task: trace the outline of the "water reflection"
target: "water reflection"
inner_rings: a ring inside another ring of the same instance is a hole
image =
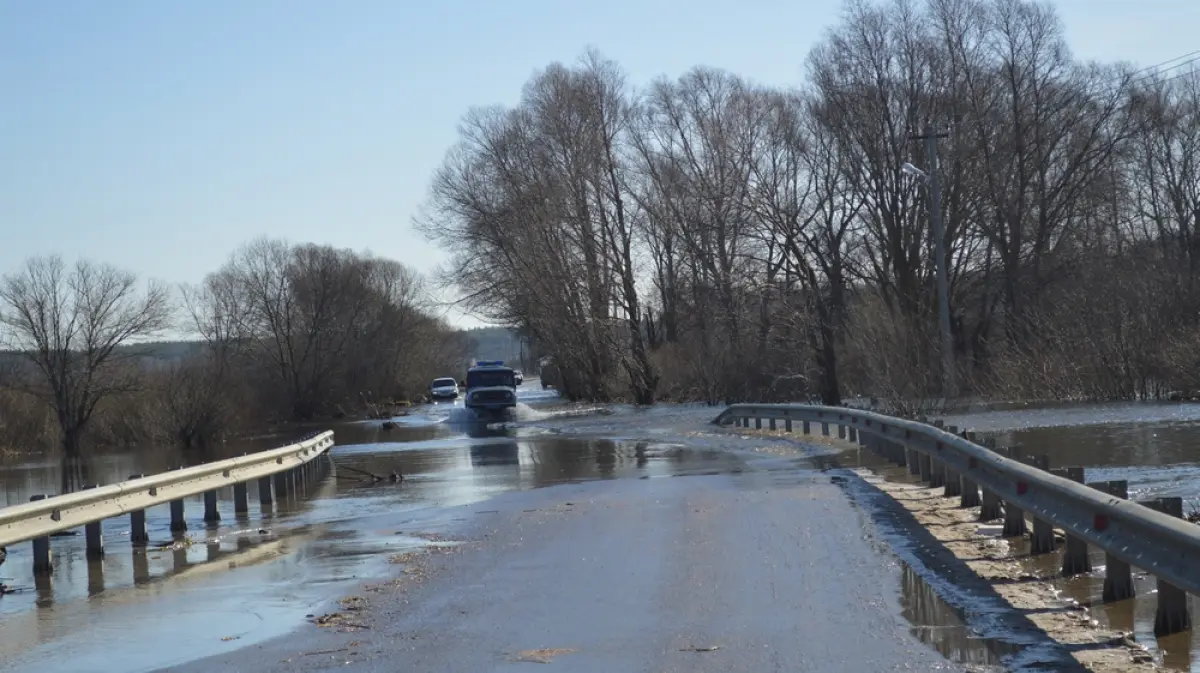
[[[1000,666],[1004,659],[1020,651],[1020,646],[993,639],[981,638],[972,632],[961,613],[943,600],[931,586],[909,564],[901,564],[901,602],[903,615],[913,625],[912,633],[919,639],[936,650],[951,661],[982,666]]]
[[[472,467],[480,467],[492,465],[519,465],[519,444],[514,440],[472,446],[469,450]]]

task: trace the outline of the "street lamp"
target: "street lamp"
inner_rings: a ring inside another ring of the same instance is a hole
[[[943,396],[948,399],[956,398],[956,375],[949,312],[947,266],[943,225],[941,215],[941,200],[940,181],[937,169],[936,144],[937,135],[927,134],[925,138],[930,157],[930,173],[925,171],[907,162],[901,166],[901,171],[919,180],[928,186],[930,201],[929,207],[932,231],[935,242],[935,261],[939,306],[939,322],[941,336],[942,378]]]

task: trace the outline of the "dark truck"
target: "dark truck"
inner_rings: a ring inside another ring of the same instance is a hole
[[[464,403],[467,408],[489,414],[500,414],[505,410],[516,406],[516,383],[514,369],[504,366],[503,361],[480,361],[467,370],[466,391]]]

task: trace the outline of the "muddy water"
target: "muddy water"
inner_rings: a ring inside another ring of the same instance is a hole
[[[737,460],[722,452],[686,451],[670,443],[570,439],[520,423],[488,427],[457,422],[453,408],[421,410],[386,431],[377,421],[336,426],[335,474],[305,493],[283,499],[272,507],[259,507],[254,485],[250,486],[251,512],[235,518],[229,493],[222,494],[220,524],[204,525],[200,497],[187,501],[188,533],[171,534],[166,506],[147,511],[151,543],[144,551],[131,549],[127,517],[104,521],[106,557],[90,563],[84,554],[82,534],[52,539],[55,568],[51,578],[33,578],[29,542],[13,546],[0,576],[18,592],[0,597],[0,668],[25,664],[56,671],[109,671],[117,660],[122,671],[152,670],[253,643],[292,630],[329,600],[351,593],[363,579],[385,573],[389,557],[430,544],[423,534],[451,532],[461,511],[446,508],[480,502],[501,492],[587,479],[648,478],[737,469]],[[139,472],[149,473],[287,443],[287,438],[272,437],[198,457],[162,449],[87,456],[66,466],[60,461],[15,462],[0,466],[0,482],[9,503],[27,502],[30,495],[57,492],[64,483],[113,483]],[[364,479],[364,473],[388,475],[395,471],[406,476],[401,484]],[[526,408],[525,418],[542,418],[547,414]]]

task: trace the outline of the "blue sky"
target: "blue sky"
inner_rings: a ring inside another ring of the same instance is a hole
[[[589,44],[623,64],[636,84],[662,74],[676,76],[697,63],[725,68],[766,84],[787,85],[801,81],[806,52],[841,13],[841,0],[737,0],[612,0],[590,3],[542,0],[407,2],[400,0],[236,0],[183,1],[0,0],[0,274],[14,270],[29,256],[52,253],[103,260],[169,282],[197,282],[244,242],[261,234],[336,245],[391,256],[426,272],[443,257],[409,227],[437,166],[454,140],[457,120],[472,105],[515,102],[528,76],[550,62],[574,60]],[[1199,49],[1200,3],[1180,0],[1064,0],[1057,5],[1076,53],[1086,58],[1157,63]]]

